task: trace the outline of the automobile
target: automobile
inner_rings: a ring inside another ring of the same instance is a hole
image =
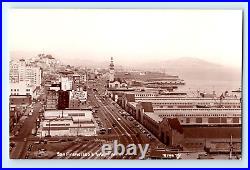
[[[148,138],[152,141],[155,141],[156,139],[152,137]]]
[[[75,139],[74,142],[77,142],[75,143],[80,142],[81,142],[81,139],[79,138]]]
[[[117,120],[120,121],[121,120],[118,116]]]
[[[22,141],[26,142],[27,140],[27,138],[23,138],[25,139]]]
[[[147,134],[147,137],[151,137],[151,135],[149,134]]]
[[[60,139],[60,142],[66,142],[66,139]]]
[[[205,154],[198,154],[198,158],[196,159],[214,159],[210,154],[209,156],[206,152]]]
[[[15,142],[10,142],[10,147],[15,147],[16,146]]]
[[[29,154],[26,154],[25,157],[25,159],[28,159],[29,158]]]
[[[39,151],[41,151],[44,152],[48,150],[44,148],[40,148],[40,149],[37,150]]]
[[[177,151],[175,150],[179,151],[183,151],[183,146],[181,145],[174,145],[169,148],[171,151]]]
[[[48,140],[47,141],[46,139],[42,141],[44,142],[42,143],[47,144]]]
[[[19,131],[16,131],[14,135],[17,136],[19,135]]]
[[[38,153],[37,156],[39,158],[43,157],[43,153]]]
[[[105,132],[104,131],[100,131],[100,134],[105,134]]]
[[[66,140],[70,141],[73,141],[73,138],[69,138]]]
[[[36,142],[33,143],[35,144],[40,144],[40,141],[36,141]]]

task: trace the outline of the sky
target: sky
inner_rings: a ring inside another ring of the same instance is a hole
[[[185,57],[197,58],[212,62],[235,67],[241,67],[242,49],[242,11],[238,10],[123,10],[110,10],[104,9],[100,10],[90,9],[11,9],[9,12],[8,29],[8,40],[10,52],[26,52],[30,54],[49,53],[63,61],[71,60],[80,61],[88,60],[95,61],[102,61],[109,60],[112,55],[116,62],[121,64],[125,63],[138,62],[164,61],[170,59]],[[29,58],[33,56],[21,56]]]

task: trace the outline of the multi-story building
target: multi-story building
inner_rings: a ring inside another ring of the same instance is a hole
[[[56,107],[60,110],[64,109],[69,108],[69,95],[70,91],[65,91],[62,90],[58,91],[58,107]]]
[[[61,83],[61,90],[65,91],[70,90],[72,90],[73,86],[73,81],[71,80],[67,77],[61,77],[60,81]]]
[[[69,103],[69,109],[80,109],[85,108],[87,99],[87,91],[74,91],[74,90],[70,92]]]
[[[49,90],[47,91],[46,106],[46,110],[51,110],[55,109],[53,110],[57,109],[58,105],[58,95],[59,95],[57,91],[53,90]]]
[[[19,82],[19,62],[15,60],[11,60],[10,63],[10,71],[9,80],[11,83],[15,83]]]
[[[26,63],[24,59],[20,59],[19,61],[13,60],[10,63],[10,73],[9,78],[11,83],[15,83],[28,81],[34,86],[40,86],[41,84],[41,78],[42,72],[40,68],[41,67],[37,67],[31,66],[26,65]]]

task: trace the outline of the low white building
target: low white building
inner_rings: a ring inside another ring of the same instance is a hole
[[[127,88],[127,84],[125,80],[118,78],[114,78],[114,81],[110,81],[109,84],[109,88],[112,89]]]
[[[41,123],[41,127],[42,131],[41,135],[44,136],[50,135],[53,136],[92,136],[96,135],[96,125],[92,115],[92,111],[88,109],[84,109],[86,110],[47,110],[43,113],[45,118]]]
[[[27,81],[20,81],[22,82],[10,83],[10,90],[9,95],[25,95],[29,96],[29,95],[33,98],[31,99],[37,98],[37,90],[36,86],[33,85]]]

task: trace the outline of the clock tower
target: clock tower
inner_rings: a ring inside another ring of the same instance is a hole
[[[110,65],[109,70],[109,82],[113,82],[114,80],[114,73],[115,75],[114,70],[115,72],[114,68],[113,57],[111,57],[111,61],[109,67]]]

